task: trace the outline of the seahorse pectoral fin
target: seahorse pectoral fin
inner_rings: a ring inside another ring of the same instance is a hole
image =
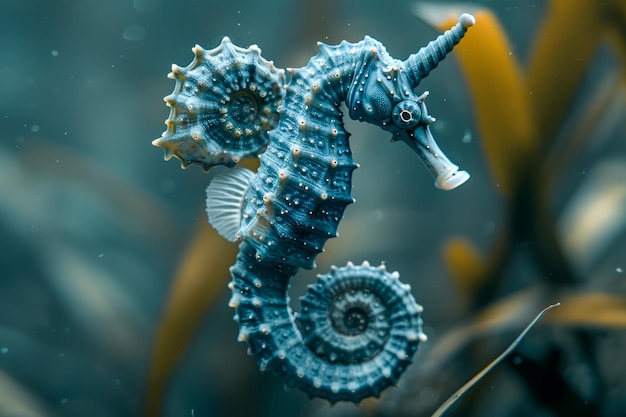
[[[400,138],[404,141],[420,156],[427,167],[435,178],[435,186],[440,189],[445,190],[451,190],[465,183],[470,177],[469,173],[459,169],[459,167],[451,162],[438,146],[428,126],[435,122],[435,118],[428,114],[424,101],[428,94],[426,91],[420,98],[419,102],[421,109],[421,120],[414,130],[405,135],[400,135]]]
[[[215,176],[207,188],[206,209],[209,222],[218,232],[222,236],[228,240],[233,242],[237,240],[237,235],[239,231],[243,214],[244,197],[250,182],[255,174],[253,171],[243,168],[232,168]]]

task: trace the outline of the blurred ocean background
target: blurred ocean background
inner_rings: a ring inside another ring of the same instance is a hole
[[[317,51],[316,42],[360,41],[367,34],[381,41],[393,57],[403,59],[436,37],[455,3],[369,0],[327,1],[0,0],[0,417],[261,416],[426,416],[506,347],[537,311],[551,302],[562,301],[526,339],[521,348],[449,412],[451,416],[622,416],[626,407],[626,154],[626,11],[623,1],[496,0],[469,2],[454,10],[474,12],[478,20],[458,48],[418,86],[418,93],[429,90],[428,109],[437,119],[431,131],[449,158],[472,175],[470,182],[451,192],[438,191],[418,157],[377,127],[345,120],[358,168],[353,175],[355,204],[348,207],[337,238],[329,241],[315,271],[302,271],[292,282],[293,309],[309,283],[331,266],[366,260],[398,271],[424,309],[425,331],[429,337],[399,385],[358,406],[309,399],[301,392],[284,390],[278,377],[260,374],[245,344],[239,343],[226,283],[236,247],[216,237],[206,223],[203,194],[210,177],[195,166],[183,171],[177,161],[163,162],[163,151],[150,143],[162,133],[169,111],[162,99],[175,85],[166,75],[173,64],[188,65],[194,44],[213,49],[225,35],[239,46],[259,45],[263,56],[282,68],[304,66]]]

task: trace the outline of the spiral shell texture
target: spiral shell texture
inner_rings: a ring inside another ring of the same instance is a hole
[[[206,170],[217,164],[231,166],[248,156],[257,156],[269,143],[267,132],[277,125],[279,118],[278,110],[282,103],[285,82],[284,71],[275,67],[273,63],[262,58],[260,49],[255,45],[245,49],[232,44],[229,38],[225,37],[217,48],[206,50],[197,45],[192,50],[196,56],[190,65],[183,68],[173,65],[169,77],[177,80],[174,92],[163,99],[172,110],[166,122],[167,130],[153,144],[164,147],[166,159],[176,156],[181,160],[184,168],[193,162],[199,164]]]
[[[374,268],[365,262],[359,266],[351,264],[341,268],[333,267],[329,273],[319,276],[317,283],[310,286],[305,296],[301,298],[302,312],[298,317],[305,344],[319,356],[332,363],[360,363],[384,352],[379,363],[388,365],[377,374],[389,377],[393,372],[393,366],[397,366],[397,360],[409,361],[416,349],[419,341],[424,341],[425,337],[421,331],[421,317],[422,307],[417,304],[411,294],[409,285],[400,283],[398,272],[388,273],[383,265]],[[373,379],[368,381],[359,381],[371,387],[373,395],[377,395],[380,389],[376,389]],[[369,378],[371,372],[364,372]]]
[[[260,166],[256,173],[235,167],[217,175],[207,187],[207,214],[212,225],[227,239],[241,242],[236,262],[231,268],[231,307],[236,310],[235,320],[239,323],[239,340],[247,342],[262,372],[270,371],[282,377],[287,386],[299,388],[310,396],[325,398],[332,402],[342,401],[360,402],[363,398],[380,395],[383,389],[398,382],[424,337],[421,327],[420,308],[407,285],[400,283],[397,273],[390,273],[383,267],[349,264],[321,276],[302,299],[302,313],[296,317],[289,306],[288,284],[299,268],[314,269],[316,256],[323,251],[326,240],[337,235],[337,228],[347,205],[352,203],[351,178],[356,165],[352,156],[340,106],[345,101],[351,118],[377,125],[414,149],[431,171],[439,188],[452,189],[470,177],[445,157],[431,135],[428,125],[434,122],[425,105],[426,92],[419,96],[412,90],[460,40],[474,18],[463,14],[458,24],[404,62],[392,58],[381,43],[369,37],[357,43],[344,42],[335,46],[320,44],[319,51],[304,68],[290,69],[291,79],[283,91],[283,73],[261,57],[257,47],[238,48],[225,39],[219,47],[209,52],[194,47],[196,58],[189,67],[172,71],[177,83],[173,94],[165,98],[172,110],[167,122],[168,129],[155,144],[166,148],[166,155],[178,156],[185,164],[195,162],[207,169],[216,164],[234,165],[243,156],[260,154]]]
[[[229,284],[232,292],[229,305],[237,310],[236,319],[240,327],[238,340],[248,342],[262,372],[272,371],[282,377],[286,386],[301,389],[310,396],[326,398],[332,403],[343,400],[357,402],[371,396],[379,396],[383,389],[396,383],[408,365],[420,342],[426,341],[426,337],[422,332],[420,314],[423,308],[415,302],[408,286],[400,282],[397,273],[389,273],[382,267],[371,267],[368,263],[358,266],[350,264],[341,268],[334,268],[327,274],[321,276],[302,299],[302,312],[296,322],[289,306],[288,281],[297,269],[287,265],[264,262],[256,263],[253,249],[244,240],[235,265],[230,269],[234,280]]]

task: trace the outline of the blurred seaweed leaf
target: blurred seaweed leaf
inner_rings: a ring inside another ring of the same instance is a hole
[[[519,345],[525,336],[547,311],[561,304],[553,304],[545,308],[531,321],[511,344],[498,356],[460,388],[433,413],[432,417],[438,417],[443,415],[450,410],[451,407],[458,402],[458,400],[498,365],[510,355]]]
[[[229,267],[234,263],[238,248],[236,244],[225,241],[207,222],[203,222],[190,243],[176,272],[174,278],[156,335],[150,373],[146,407],[146,416],[158,416],[162,408],[162,401],[166,384],[187,351],[200,323],[206,315],[220,292],[225,289],[230,276]],[[258,160],[247,159],[240,163],[250,169],[257,169]]]
[[[190,244],[176,273],[162,319],[158,328],[154,347],[147,399],[147,416],[156,416],[160,414],[165,385],[186,351],[201,321],[205,316],[229,278],[228,269],[234,262],[237,251],[237,245],[226,242],[206,221],[200,228]],[[210,276],[206,275],[211,270]]]
[[[0,391],[0,415],[5,416],[21,416],[44,417],[50,413],[42,403],[30,393],[28,389],[0,370],[0,385],[2,388]]]
[[[623,18],[623,7],[618,0],[601,5],[594,1],[580,1],[574,6],[569,1],[555,0],[549,3],[548,11],[537,33],[526,72],[521,71],[509,41],[496,16],[486,9],[473,10],[480,23],[473,34],[458,50],[457,56],[466,79],[476,116],[476,122],[484,152],[497,188],[508,203],[501,234],[497,237],[491,255],[484,259],[468,240],[461,238],[451,239],[445,249],[445,256],[459,288],[470,298],[477,292],[493,283],[517,243],[531,240],[538,262],[555,282],[568,283],[576,281],[575,275],[565,258],[550,207],[550,196],[557,182],[566,179],[565,165],[581,150],[585,140],[601,141],[593,127],[608,125],[622,133],[624,126],[626,72],[619,66],[609,68],[605,78],[609,84],[590,100],[583,97],[583,111],[594,116],[588,119],[578,114],[571,120],[572,103],[603,41],[615,45],[614,51],[623,61],[625,40],[610,36],[623,31],[623,19],[609,18],[615,10]],[[451,21],[455,8],[420,3],[415,12],[430,24],[441,30]],[[588,186],[595,192],[612,196],[613,207],[623,206],[620,192],[605,181],[623,182],[624,174],[615,170],[609,175],[603,175]],[[563,129],[567,137],[557,141]],[[613,224],[623,223],[612,216]],[[580,209],[586,203],[572,204]],[[596,211],[584,210],[588,216]],[[584,249],[593,250],[588,242]]]
[[[560,311],[555,311],[554,316],[549,316],[548,320],[556,324],[573,326],[583,328],[614,329],[626,330],[626,295],[594,292],[585,292],[564,295],[561,299],[566,303],[566,308]]]
[[[139,407],[137,400],[141,395],[142,368],[137,366],[145,352],[157,290],[154,279],[163,264],[154,253],[166,250],[164,242],[181,240],[174,224],[165,220],[172,216],[150,195],[95,161],[46,140],[27,139],[12,151],[0,146],[0,187],[7,198],[0,199],[0,229],[6,241],[0,256],[3,271],[0,283],[0,416],[86,415],[98,409],[98,416],[130,415]],[[135,222],[138,217],[146,218],[146,222]]]

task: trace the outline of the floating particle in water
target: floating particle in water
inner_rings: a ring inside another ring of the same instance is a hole
[[[152,12],[158,9],[159,6],[161,1],[159,0],[133,0],[133,7],[138,11],[144,13]]]
[[[146,38],[146,31],[144,27],[138,24],[134,24],[126,28],[123,34],[123,38],[130,41],[140,41]]]
[[[59,54],[58,50],[53,50],[52,49],[51,54],[53,57],[57,57]]]
[[[616,272],[621,273],[623,273],[623,269],[621,267],[617,267],[616,270]]]
[[[40,128],[39,125],[35,124],[34,123],[31,127],[31,131],[34,133],[35,133],[39,132]]]
[[[470,130],[466,130],[462,139],[462,143],[470,143],[472,139],[472,134]]]
[[[5,354],[8,353],[8,347],[2,347],[1,349],[0,347],[0,352],[1,354]]]

